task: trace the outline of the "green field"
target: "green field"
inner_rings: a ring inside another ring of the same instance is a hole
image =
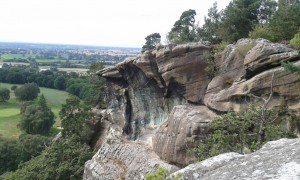
[[[18,101],[16,101],[15,97],[13,92],[11,90],[11,97],[9,101],[7,102],[0,102],[0,136],[10,138],[17,138],[21,133],[21,131],[17,126],[20,120],[20,106]],[[58,131],[56,127],[60,126],[60,120],[58,117],[59,112],[61,108],[61,105],[65,103],[66,98],[68,97],[68,93],[66,92],[53,89],[45,88],[40,88],[41,92],[40,94],[44,94],[44,95],[47,100],[48,106],[51,108],[54,113],[56,117],[56,122],[53,129],[54,133]],[[0,83],[0,87],[10,88],[13,84]]]

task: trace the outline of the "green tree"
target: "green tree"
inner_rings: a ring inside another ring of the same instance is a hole
[[[17,140],[7,139],[0,138],[0,165],[1,163],[0,170],[0,174],[4,174],[3,173],[15,170],[18,166],[18,165],[21,161],[20,155],[21,153],[21,149],[20,145]]]
[[[10,90],[6,88],[0,88],[0,102],[4,102],[9,100],[10,98]]]
[[[66,88],[66,79],[62,76],[58,76],[54,81],[54,87],[57,89],[61,90],[65,90]]]
[[[208,10],[208,17],[205,17],[204,22],[205,22],[203,26],[202,27],[197,29],[197,31],[199,38],[200,39],[204,41],[209,41],[215,44],[215,43],[219,43],[221,41],[221,37],[218,37],[217,34],[217,30],[219,27],[220,22],[221,18],[221,14],[218,10],[217,6],[217,2],[215,2],[212,7]]]
[[[178,43],[176,44],[182,43],[191,42],[196,40],[195,25],[195,19],[196,11],[191,9],[190,10],[184,11],[180,17],[180,19],[175,22],[171,30],[167,35],[167,38],[169,42],[174,43]]]
[[[260,24],[267,24],[271,21],[272,17],[276,11],[277,5],[276,1],[274,0],[261,0],[260,6],[258,10],[258,20]]]
[[[15,85],[13,85],[12,87],[11,85],[11,90],[14,91],[19,87]]]
[[[274,41],[278,41],[289,40],[293,38],[293,37],[298,31],[300,27],[300,3],[298,2],[293,3],[289,4],[285,4],[280,1],[279,4],[279,8],[275,13],[269,25],[272,31],[274,38],[275,36]],[[286,2],[288,1],[284,1],[282,2]]]
[[[23,134],[19,136],[19,143],[21,148],[21,152],[20,155],[23,162],[25,162],[36,156],[40,155],[43,150],[51,143],[51,138],[39,135]]]
[[[225,8],[224,13],[218,31],[218,36],[223,38],[223,40],[231,43],[237,41],[238,39],[248,37],[249,32],[251,31],[256,24],[258,24],[258,10],[260,6],[260,0],[234,0],[229,3],[229,5]]]
[[[83,172],[84,168],[84,163],[91,158],[93,154],[89,146],[82,144],[70,139],[70,140],[65,139],[58,142],[54,144],[48,148],[40,155],[21,165],[18,170],[11,174],[6,177],[7,180],[30,180],[35,179],[54,180],[52,179],[61,180],[71,179],[74,180],[78,180],[82,179]]]
[[[26,107],[24,112],[21,115],[20,128],[26,132],[26,133],[33,134],[47,134],[49,133],[51,128],[54,123],[54,114],[48,106],[47,107],[46,101],[43,95],[39,98],[37,105],[33,104]]]
[[[35,99],[36,97],[37,99],[38,94],[40,91],[40,90],[37,84],[35,83],[27,83],[23,85],[15,90],[15,96],[16,96],[18,100],[23,101],[30,101]]]
[[[161,35],[158,33],[153,33],[149,35],[145,38],[146,42],[144,46],[142,48],[142,52],[145,52],[147,50],[151,50],[155,48],[155,47],[161,43]]]
[[[77,139],[78,141],[83,142],[87,142],[89,139],[92,132],[91,127],[89,123],[89,121],[92,115],[91,110],[90,108],[81,103],[79,98],[78,98],[74,96],[66,100],[66,104],[62,105],[62,108],[59,114],[60,114],[61,122],[63,129],[62,134],[64,138],[68,138],[73,137]]]

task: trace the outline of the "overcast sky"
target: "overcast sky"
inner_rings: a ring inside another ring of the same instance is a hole
[[[176,20],[178,20],[182,12],[191,9],[197,10],[197,21],[203,22],[203,17],[216,0],[105,0],[10,0],[0,0],[0,41],[29,42],[59,43],[62,44],[80,44],[93,45],[112,46],[141,47],[145,42],[144,38],[151,33],[158,32],[164,37],[171,28]],[[217,0],[219,9],[225,8],[231,0]]]

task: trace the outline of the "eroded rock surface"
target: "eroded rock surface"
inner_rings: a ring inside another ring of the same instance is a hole
[[[83,179],[86,180],[139,180],[144,179],[147,173],[152,173],[156,171],[159,167],[163,167],[171,172],[174,172],[179,169],[175,166],[166,163],[159,159],[159,157],[148,147],[144,144],[132,142],[112,142],[110,143],[104,143],[95,156],[90,160],[86,162],[85,167]]]
[[[171,165],[185,166],[195,159],[187,150],[191,142],[201,141],[208,131],[208,123],[219,113],[227,112],[232,110],[239,111],[244,108],[251,102],[256,101],[254,96],[265,97],[269,96],[272,73],[275,73],[273,92],[273,97],[268,107],[287,107],[300,115],[300,75],[283,69],[280,65],[281,61],[290,61],[300,67],[300,57],[296,51],[284,45],[272,43],[263,39],[242,39],[236,43],[227,46],[216,61],[216,75],[212,80],[208,79],[205,69],[207,65],[207,59],[210,55],[210,46],[198,43],[162,46],[152,51],[148,51],[136,58],[130,58],[115,66],[99,71],[98,74],[106,79],[106,93],[107,110],[101,110],[100,121],[96,123],[99,130],[99,138],[93,142],[100,148],[94,158],[86,163],[84,179],[143,179],[148,172],[153,172],[160,166],[173,170],[177,167]],[[268,177],[280,179],[288,178],[286,171],[296,177],[299,165],[299,141],[280,140],[275,146],[267,145],[261,150],[250,155],[243,156],[233,153],[218,156],[200,163],[188,166],[188,170],[184,170],[187,179],[261,179],[268,179]],[[271,166],[271,158],[275,159],[274,166]],[[288,146],[292,148],[288,153]],[[280,146],[281,141],[284,146]]]
[[[293,73],[284,69],[280,65],[280,61],[294,60],[298,66],[300,58],[298,52],[281,44],[275,44],[263,39],[254,40],[248,39],[242,39],[234,45],[230,45],[222,52],[222,57],[218,62],[218,69],[217,76],[209,83],[204,100],[206,106],[214,110],[222,112],[226,112],[231,110],[238,111],[247,106],[248,103],[256,100],[251,97],[251,94],[261,97],[266,97],[270,92],[271,78],[273,73],[275,73],[274,81],[274,95],[269,107],[280,106],[288,106],[294,109],[298,109],[297,104],[294,100],[299,99],[300,93],[297,89],[299,89],[300,85],[299,77],[298,73]]]
[[[207,107],[203,106],[185,105],[174,106],[174,108],[166,122],[162,124],[153,137],[153,148],[156,153],[164,160],[173,164],[176,164],[180,166],[186,166],[197,159],[191,153],[187,151],[191,148],[194,143],[202,139],[207,135],[208,131],[208,125],[211,120],[217,116],[214,112],[210,111]]]
[[[300,138],[296,139],[283,139],[275,141],[269,142],[266,144],[259,150],[251,154],[246,155],[242,155],[235,153],[228,153],[219,155],[205,160],[195,164],[190,165],[175,173],[182,173],[185,180],[212,180],[210,179],[227,180],[235,179],[244,180],[262,180],[267,179],[282,180],[286,180],[299,179],[300,175]]]
[[[161,124],[167,117],[174,106],[184,103],[187,101],[195,103],[201,103],[203,99],[209,81],[205,71],[207,58],[211,47],[198,43],[191,43],[189,44],[173,46],[172,45],[163,47],[154,51],[144,53],[141,57],[134,58],[130,58],[112,68],[105,69],[98,72],[99,75],[107,79],[107,104],[109,109],[121,111],[124,114],[122,119],[119,119],[120,125],[123,129],[124,133],[134,139],[138,138],[144,130],[143,127],[148,124]]]

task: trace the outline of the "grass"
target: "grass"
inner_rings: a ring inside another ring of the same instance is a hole
[[[7,102],[0,102],[0,135],[1,137],[10,138],[18,138],[18,136],[22,133],[20,129],[17,127],[20,120],[20,107],[19,103],[16,99],[13,92],[11,90],[11,97],[9,101]],[[64,91],[55,90],[55,89],[44,88],[40,88],[41,92],[40,94],[44,94],[45,97],[47,101],[48,106],[51,108],[54,113],[56,118],[56,122],[51,130],[51,134],[49,134],[55,136],[59,130],[56,128],[60,126],[59,112],[61,108],[61,105],[65,103],[66,98],[68,97],[68,93]],[[4,87],[10,89],[13,84],[0,83],[0,87]],[[16,85],[19,86],[21,85]]]

